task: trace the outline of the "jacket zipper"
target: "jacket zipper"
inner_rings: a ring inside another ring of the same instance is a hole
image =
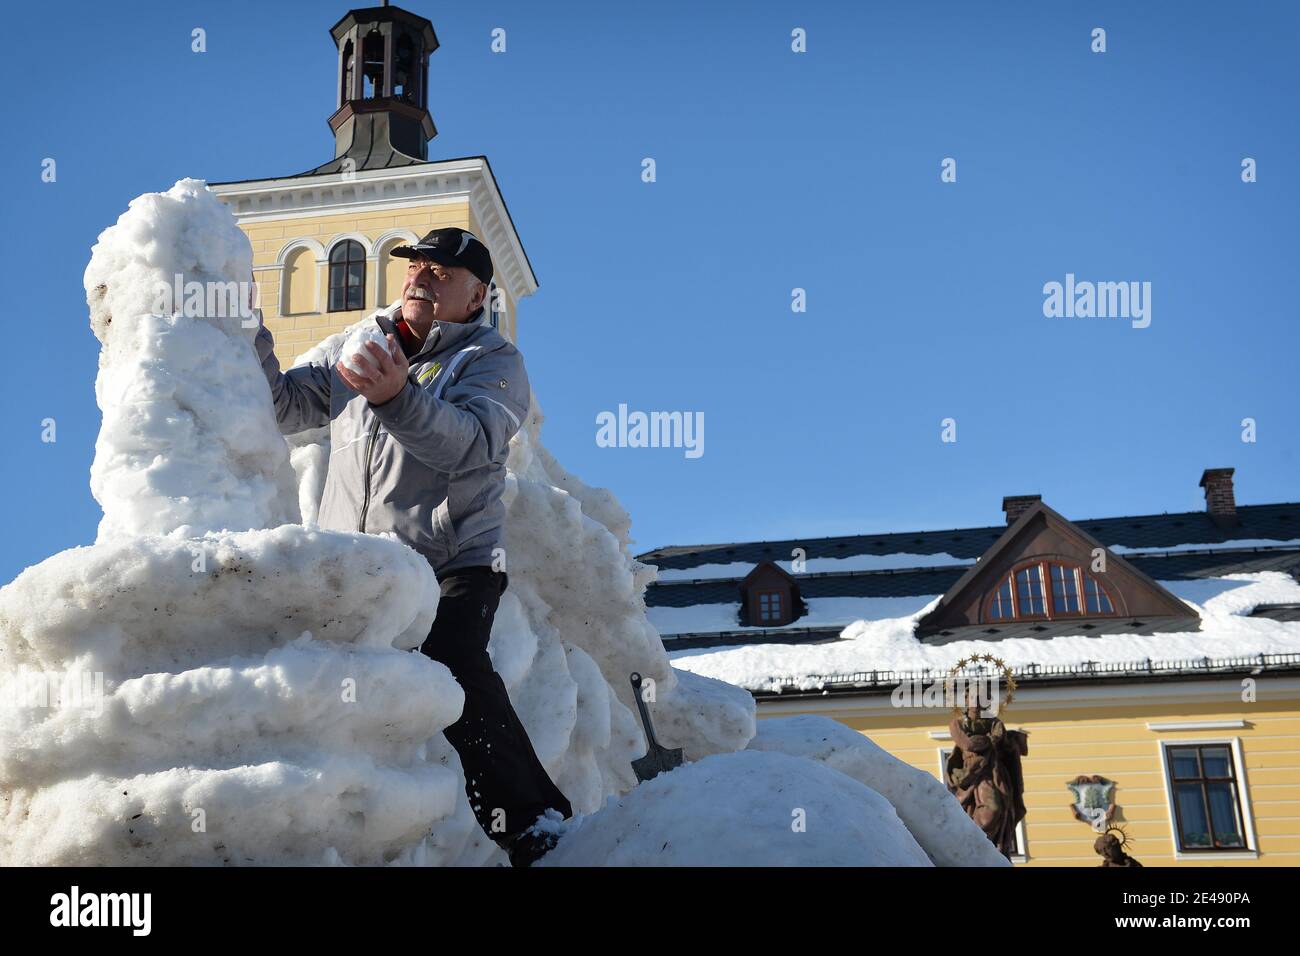
[[[380,423],[377,417],[372,426],[367,440],[365,456],[365,470],[363,485],[363,503],[358,524],[358,531],[364,533],[371,493],[371,462],[374,443],[379,429]],[[431,355],[433,350],[430,346],[429,336],[433,334],[432,329],[417,354],[409,360],[413,362],[423,356],[427,360]]]
[[[380,420],[376,418],[371,428],[367,441],[364,461],[363,504],[358,525],[358,531],[364,533],[371,492],[371,464],[374,443],[380,426]]]

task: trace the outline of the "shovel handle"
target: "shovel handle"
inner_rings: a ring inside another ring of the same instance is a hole
[[[650,749],[653,750],[659,746],[655,736],[652,722],[644,700],[641,693],[642,678],[639,673],[634,672],[629,676],[634,695],[646,734]]]

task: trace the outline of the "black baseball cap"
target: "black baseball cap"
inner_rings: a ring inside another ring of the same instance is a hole
[[[395,247],[391,251],[392,255],[405,258],[425,257],[446,266],[460,266],[468,269],[485,284],[490,282],[494,273],[492,262],[487,248],[472,232],[456,227],[446,227],[432,230],[415,244]]]

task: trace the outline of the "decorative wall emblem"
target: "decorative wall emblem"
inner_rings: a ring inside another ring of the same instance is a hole
[[[1087,823],[1096,831],[1103,832],[1114,816],[1117,808],[1115,801],[1116,783],[1098,775],[1081,775],[1066,785],[1073,792],[1075,799],[1071,806],[1075,818]]]
[[[983,710],[988,710],[991,715],[1001,716],[1009,706],[1014,696],[1017,685],[1012,669],[999,657],[986,653],[969,655],[956,662],[948,672],[945,683],[945,688],[954,700],[953,709],[954,716],[960,718],[966,713],[969,694],[975,691]],[[977,669],[976,675],[966,675],[966,671],[973,666]],[[996,669],[996,673],[986,673],[990,669]],[[988,707],[986,701],[994,706]]]

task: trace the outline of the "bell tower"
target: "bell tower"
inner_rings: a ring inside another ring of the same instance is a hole
[[[427,108],[429,57],[440,45],[430,20],[385,3],[381,6],[350,10],[330,31],[338,52],[337,109],[328,121],[335,138],[335,159],[312,172],[338,172],[384,168],[427,161],[427,145],[437,132]]]
[[[334,89],[336,107],[328,121],[335,143],[332,159],[307,171],[208,184],[233,214],[253,246],[253,270],[264,320],[274,335],[281,360],[300,354],[400,298],[409,261],[392,253],[436,228],[455,227],[472,232],[487,245],[495,267],[489,320],[508,340],[515,341],[518,303],[536,290],[538,284],[486,155],[430,159],[430,144],[437,132],[428,110],[430,95],[428,61],[440,44],[430,20],[377,0],[359,0],[376,5],[351,9],[329,30],[337,55]]]

